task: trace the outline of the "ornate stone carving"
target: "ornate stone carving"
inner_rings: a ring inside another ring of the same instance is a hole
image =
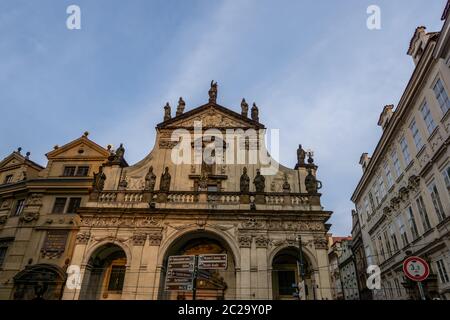
[[[147,238],[147,235],[144,233],[137,233],[132,236],[132,241],[133,245],[138,246],[142,246],[144,245]]]
[[[258,219],[253,218],[249,218],[249,219],[241,224],[241,228],[246,229],[262,229],[265,227],[265,223],[257,220]]]
[[[121,218],[115,217],[86,217],[81,219],[81,225],[91,227],[161,227],[161,221],[153,218],[154,217],[141,217],[137,218],[133,217],[125,217]]]
[[[261,173],[259,169],[257,169],[256,177],[255,177],[253,182],[255,186],[256,193],[264,193],[265,189],[265,178]]]
[[[180,97],[178,103],[177,109],[176,112],[176,116],[179,116],[183,114],[185,109],[186,104],[182,97]]]
[[[30,197],[27,201],[27,206],[41,206],[42,204],[42,199],[43,195],[41,194],[36,193],[32,193]]]
[[[400,207],[400,198],[394,196],[391,200],[390,203],[391,209],[394,210],[394,211],[399,209]]]
[[[250,248],[252,243],[252,236],[250,235],[239,235],[238,238],[239,247],[244,248]]]
[[[160,191],[164,192],[168,192],[170,189],[171,176],[169,172],[169,168],[167,167],[166,167],[164,172],[161,177],[160,184]]]
[[[275,220],[271,220],[268,224],[268,229],[270,230],[285,231],[323,231],[325,230],[324,225],[322,222],[318,222],[314,221],[310,222],[300,221],[289,221]]]
[[[312,173],[312,171],[309,167],[308,169],[308,174],[305,179],[305,185],[306,189],[309,194],[315,194],[319,191],[318,190],[322,188],[322,183],[316,179],[316,178]]]
[[[284,174],[284,181],[282,186],[284,194],[285,193],[290,193],[291,189],[291,187],[289,183],[287,174]]]
[[[160,149],[171,149],[178,145],[179,142],[178,141],[164,140],[160,140],[158,145]]]
[[[240,178],[240,191],[243,193],[248,193],[249,191],[250,178],[249,177],[247,174],[247,169],[245,166],[243,169],[243,172]]]
[[[87,244],[89,242],[91,235],[89,232],[79,232],[76,236],[76,243],[81,244]]]
[[[93,185],[92,185],[94,193],[95,192],[99,192],[103,191],[104,187],[105,179],[106,181],[106,176],[103,172],[103,167],[101,166],[99,167],[99,171],[98,173],[94,173]]]
[[[415,175],[413,175],[409,177],[408,182],[408,189],[412,191],[416,191],[418,188],[420,184],[420,177]]]
[[[39,216],[39,212],[24,212],[22,216],[21,216],[19,220],[22,222],[28,223],[38,219],[40,215]]]
[[[149,241],[149,245],[152,246],[159,246],[161,242],[162,238],[162,234],[159,232],[153,232],[148,234]]]
[[[314,238],[314,245],[316,249],[328,249],[328,243],[326,239],[322,237],[318,237]]]
[[[270,241],[267,237],[260,235],[262,236],[257,236],[255,239],[255,243],[257,248],[267,248],[268,245]]]
[[[401,187],[399,190],[399,197],[401,201],[407,201],[409,197],[409,191],[407,187]]]

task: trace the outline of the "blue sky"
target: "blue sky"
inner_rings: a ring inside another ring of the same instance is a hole
[[[254,100],[260,108],[260,120],[269,128],[279,128],[281,140],[281,163],[292,168],[296,161],[296,149],[299,143],[314,151],[319,170],[318,174],[324,185],[323,202],[326,209],[334,211],[332,233],[343,235],[350,233],[352,204],[349,199],[361,175],[361,169],[358,163],[361,152],[372,152],[381,133],[376,121],[384,105],[397,103],[414,68],[412,61],[405,53],[416,26],[423,25],[430,31],[439,31],[445,0],[409,0],[383,1],[347,0],[335,1],[203,0],[132,0],[128,1],[42,0],[36,1],[0,0],[0,105],[1,109],[0,156],[5,157],[19,146],[32,153],[32,159],[42,164],[46,163],[45,154],[56,144],[62,145],[89,131],[91,139],[102,145],[125,143],[127,162],[136,163],[153,148],[156,124],[162,121],[164,104],[169,101],[173,107],[181,95],[186,102],[188,110],[206,102],[210,80],[217,80],[219,84],[218,103],[238,111],[242,96],[251,104]],[[81,7],[82,30],[67,30],[66,25],[66,9],[71,3]],[[367,30],[367,7],[373,3],[381,8],[381,30]]]

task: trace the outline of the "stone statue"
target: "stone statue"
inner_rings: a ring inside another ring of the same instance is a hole
[[[252,120],[259,122],[259,111],[257,105],[256,107],[256,103],[253,103],[253,105],[251,109],[251,116]]]
[[[305,179],[305,183],[306,189],[309,194],[315,194],[319,191],[318,190],[322,188],[322,183],[316,179],[316,178],[312,173],[312,171],[309,167],[308,172],[308,174]]]
[[[93,187],[93,191],[100,192],[104,189],[104,183],[106,179],[106,175],[103,172],[103,167],[101,166],[99,167],[99,171],[98,173],[94,173]]]
[[[257,193],[264,193],[265,189],[265,177],[262,175],[261,174],[259,168],[257,171],[256,177],[254,178],[254,182],[255,188]]]
[[[119,190],[126,190],[127,186],[128,186],[128,182],[127,181],[126,176],[123,176],[123,177],[120,182],[119,185]]]
[[[310,165],[314,164],[313,153],[314,152],[310,151],[308,153],[308,160],[307,160],[309,164],[312,164]]]
[[[199,191],[206,191],[208,188],[208,174],[206,172],[202,172],[200,178],[198,182]]]
[[[304,149],[303,149],[301,144],[300,144],[298,149],[297,150],[297,165],[300,166],[305,164],[306,153]]]
[[[148,191],[153,192],[155,187],[156,181],[156,176],[153,172],[153,166],[150,166],[149,170],[145,177],[145,191]]]
[[[176,112],[176,116],[179,116],[183,114],[185,107],[185,102],[182,97],[180,97],[178,103],[177,109]]]
[[[211,86],[209,92],[209,102],[214,103],[216,103],[217,96],[218,90],[218,86],[216,81],[215,83],[213,79],[211,82]]]
[[[122,142],[117,150],[116,150],[115,154],[114,158],[115,157],[114,161],[123,161],[125,152],[125,147],[124,149]]]
[[[246,98],[243,98],[241,104],[241,115],[245,117],[248,117],[248,107],[249,107],[245,99]]]
[[[286,173],[284,176],[284,182],[282,186],[283,190],[284,191],[282,192],[289,193],[291,189],[291,187],[288,181],[288,177]]]
[[[167,102],[165,106],[164,107],[164,121],[166,121],[170,119],[171,119],[171,108],[169,103]]]
[[[245,166],[243,169],[243,172],[240,178],[240,189],[241,193],[248,193],[249,191],[250,178],[249,177],[247,174],[247,169]]]
[[[167,167],[166,167],[164,172],[161,177],[160,184],[160,191],[164,192],[168,192],[170,189],[171,176],[169,172],[169,168]]]

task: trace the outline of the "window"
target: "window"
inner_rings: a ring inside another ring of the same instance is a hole
[[[384,198],[386,194],[386,190],[385,185],[383,179],[384,178],[380,175],[378,178],[378,187],[380,198],[382,199]]]
[[[11,242],[3,240],[4,241],[0,241],[0,268],[2,267],[6,258],[7,251],[9,246]]]
[[[400,177],[400,176],[402,172],[398,156],[396,151],[395,151],[391,154],[391,158],[395,169],[395,171],[397,178]]]
[[[408,222],[410,230],[413,240],[417,239],[418,237],[418,231],[412,208],[413,207],[408,207],[407,212]]]
[[[63,176],[68,177],[75,176],[76,167],[74,166],[66,166],[64,167]]]
[[[408,244],[408,239],[407,234],[406,232],[404,223],[402,218],[400,214],[397,218],[397,225],[399,229],[401,237],[403,247],[407,246]]]
[[[389,227],[389,232],[391,241],[393,246],[394,252],[398,251],[399,249],[397,238],[395,234],[394,226],[391,224]]]
[[[14,216],[18,216],[22,213],[25,206],[25,199],[21,199],[17,200],[13,215]]]
[[[295,271],[286,270],[284,271],[278,271],[278,278],[279,294],[283,296],[292,296],[292,294],[296,291],[294,287],[293,289],[293,283],[294,285],[297,281],[296,280],[296,276]]]
[[[394,184],[392,175],[391,170],[387,161],[384,164],[384,171],[386,176],[387,184],[388,189],[390,189],[393,185]]]
[[[76,210],[80,207],[81,203],[81,198],[70,198],[68,207],[67,212],[68,213],[76,213]]]
[[[404,157],[405,165],[408,165],[411,161],[410,153],[409,152],[407,143],[405,137],[403,137],[400,142],[400,144],[403,156]]]
[[[415,120],[413,120],[410,125],[410,127],[409,127],[413,136],[413,138],[417,152],[419,152],[423,146],[423,142],[418,128],[416,124]]]
[[[444,282],[444,284],[449,282],[449,277],[446,268],[445,263],[443,259],[441,259],[436,262],[436,263],[438,270],[440,279],[443,284]]]
[[[427,127],[428,133],[431,134],[436,127],[436,125],[434,121],[429,108],[426,102],[426,100],[420,109],[421,112],[425,123]]]
[[[11,175],[7,175],[4,180],[4,184],[7,184],[12,183],[13,177],[12,173]]]
[[[366,196],[364,199],[364,201],[365,211],[368,217],[369,216],[371,215],[371,210],[369,202],[369,200]]]
[[[111,267],[111,271],[108,286],[108,291],[122,291],[124,282],[126,267],[127,266],[121,265],[114,265]]]
[[[440,221],[444,220],[445,216],[445,215],[440,197],[437,187],[434,181],[428,186],[428,187],[436,213],[438,217],[439,221]]]
[[[375,210],[375,206],[372,194],[370,192],[369,194],[369,198],[372,211],[373,213]]]
[[[373,191],[375,199],[375,204],[378,206],[380,203],[381,197],[379,193],[379,189],[376,181],[373,186]]]
[[[383,245],[383,241],[382,240],[381,235],[378,235],[378,243],[380,250],[380,254],[385,260],[386,258],[385,253]]]
[[[439,79],[438,79],[433,89],[436,98],[439,104],[441,109],[444,114],[450,109],[450,102],[446,91],[441,80]]]
[[[422,226],[423,224],[424,231],[428,231],[431,227],[426,209],[422,196],[419,196],[416,200],[416,202],[420,216],[422,221]]]
[[[447,167],[447,168],[442,171],[442,173],[446,187],[450,194],[450,165],[448,166]]]
[[[54,206],[52,211],[53,213],[60,214],[64,213],[66,203],[67,199],[68,198],[56,198],[55,201]]]
[[[383,233],[386,246],[387,252],[386,252],[388,257],[390,257],[393,253],[389,239],[387,232],[388,231],[384,231]]]
[[[88,176],[89,168],[89,166],[79,166],[78,168],[77,166],[76,176],[81,176],[83,177]]]

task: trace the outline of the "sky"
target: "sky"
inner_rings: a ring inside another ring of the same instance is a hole
[[[397,104],[414,69],[412,59],[406,53],[416,26],[426,26],[428,31],[439,31],[442,25],[441,16],[446,0],[399,0],[393,1],[331,0],[177,0],[42,0],[36,1],[0,0],[0,159],[20,147],[31,152],[31,159],[46,166],[45,152],[79,137],[87,130],[91,139],[103,146],[125,144],[127,162],[133,164],[145,157],[154,146],[155,126],[163,120],[163,106],[170,101],[173,112],[180,96],[184,97],[187,111],[207,102],[210,81],[214,79],[219,83],[218,103],[238,112],[243,96],[251,104],[255,101],[260,110],[260,120],[267,128],[280,130],[280,160],[283,165],[294,168],[296,161],[296,150],[299,144],[314,151],[315,163],[319,165],[318,178],[323,182],[322,203],[326,210],[333,211],[331,231],[338,236],[351,234],[351,211],[354,207],[350,198],[362,174],[358,161],[363,152],[372,153],[382,132],[376,123],[384,105]],[[66,25],[68,5],[77,4],[81,11],[81,30],[69,30]],[[378,5],[381,11],[381,30],[369,30],[366,24],[369,5]]]

